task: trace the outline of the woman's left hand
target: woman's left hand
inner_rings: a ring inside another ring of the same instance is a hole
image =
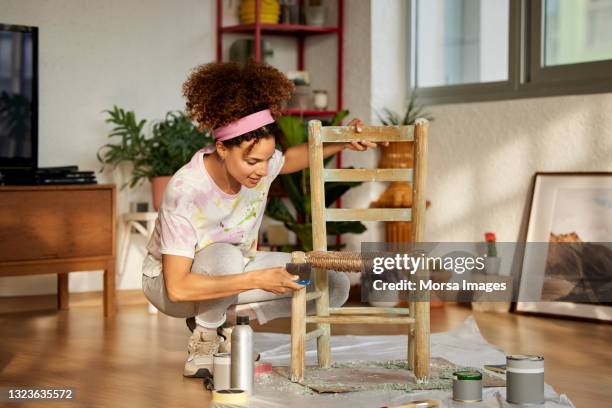
[[[356,151],[364,151],[368,148],[377,148],[377,143],[369,141],[363,140],[354,140],[346,143],[344,147]],[[359,118],[353,118],[348,124],[348,126],[355,126],[356,133],[361,133],[363,130],[364,124]],[[389,142],[386,141],[381,143],[384,146],[388,146]]]

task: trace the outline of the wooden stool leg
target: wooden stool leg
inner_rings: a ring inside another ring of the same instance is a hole
[[[107,262],[107,266],[104,272],[104,288],[103,301],[104,317],[113,317],[116,311],[115,294],[115,260]]]
[[[119,256],[118,269],[120,274],[124,274],[126,265],[125,264],[127,257],[127,253],[129,246],[130,236],[132,227],[130,221],[125,221],[122,223],[121,234],[119,249]]]
[[[321,296],[315,300],[317,316],[329,316],[329,299],[328,276],[328,270],[316,268],[315,271],[315,289],[321,292]],[[316,327],[321,330],[321,334],[317,339],[317,354],[319,367],[324,368],[329,368],[331,365],[331,349],[330,342],[331,332],[329,323],[318,323]]]
[[[305,322],[306,308],[306,288],[304,288],[293,292],[292,302],[291,325],[291,381],[296,382],[300,382],[304,380],[305,362],[305,340],[306,326]]]
[[[69,292],[68,287],[69,277],[68,273],[57,273],[57,305],[59,310],[69,310]]]

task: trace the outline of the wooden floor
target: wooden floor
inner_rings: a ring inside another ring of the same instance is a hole
[[[54,403],[53,407],[67,406],[92,407],[204,407],[208,405],[209,394],[203,390],[201,380],[183,378],[181,374],[188,334],[183,320],[147,314],[145,305],[122,305],[116,318],[104,321],[100,307],[77,306],[68,311],[41,311],[0,315],[0,387],[71,388],[75,390],[76,401],[70,404]],[[485,338],[490,342],[508,352],[544,354],[546,359],[546,381],[555,387],[558,392],[568,394],[577,407],[605,407],[612,401],[612,325],[507,314],[476,313],[475,317]],[[432,332],[445,331],[457,326],[472,312],[469,308],[448,304],[445,308],[432,310]],[[343,326],[333,334],[401,334],[400,330],[384,326],[357,326],[351,327]],[[280,319],[261,327],[254,325],[255,330],[288,333],[288,319]],[[33,407],[42,405],[20,403],[18,407]]]

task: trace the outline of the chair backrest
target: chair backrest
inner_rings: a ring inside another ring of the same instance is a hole
[[[425,180],[427,164],[427,138],[428,122],[424,119],[418,119],[413,126],[366,126],[361,133],[356,133],[353,126],[336,126],[322,127],[320,120],[309,121],[309,158],[312,208],[313,250],[327,250],[326,221],[412,221],[413,241],[418,242],[424,240],[425,190]],[[353,140],[366,140],[376,142],[414,142],[414,168],[390,169],[324,169],[323,143],[349,142]],[[412,183],[412,208],[354,208],[346,209],[326,208],[324,183],[335,181],[404,181]]]

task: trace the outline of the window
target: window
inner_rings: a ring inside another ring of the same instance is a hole
[[[612,92],[612,0],[411,0],[410,12],[410,83],[425,103],[443,103],[582,93]]]
[[[503,81],[508,79],[508,0],[417,0],[416,5],[416,86],[421,87],[487,82]]]
[[[543,16],[544,32],[544,66],[551,66],[605,60],[612,59],[612,1],[602,0],[545,0],[545,12]]]

